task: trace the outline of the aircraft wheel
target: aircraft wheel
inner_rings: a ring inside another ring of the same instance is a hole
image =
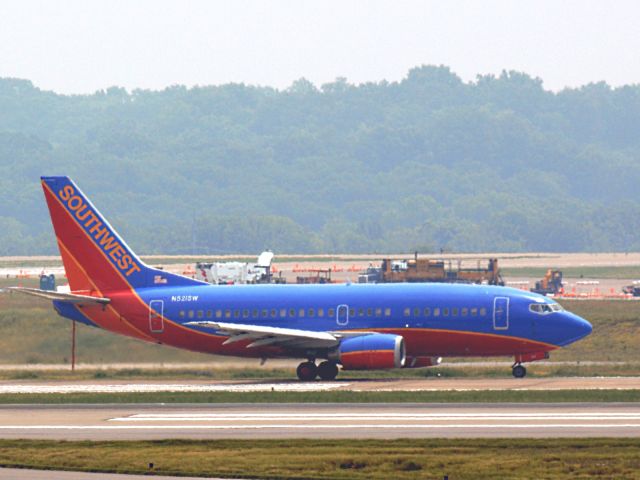
[[[521,365],[517,365],[513,367],[512,372],[513,376],[516,378],[524,378],[526,375],[526,368]]]
[[[309,361],[301,363],[298,367],[296,372],[298,377],[301,381],[311,381],[315,379],[318,373],[318,368],[314,362]]]
[[[318,369],[318,375],[321,379],[326,381],[330,380],[334,380],[337,376],[338,372],[338,368],[336,364],[328,361],[324,361],[319,364]]]

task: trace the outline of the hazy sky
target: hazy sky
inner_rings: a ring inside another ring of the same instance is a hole
[[[478,75],[513,69],[543,78],[545,87],[553,90],[604,80],[613,86],[640,82],[640,1],[620,1],[554,0],[550,1],[499,0],[315,1],[290,0],[274,1],[206,1],[136,0],[118,1],[65,0],[61,1],[5,0],[0,1],[0,76],[31,79],[38,87],[64,93],[86,93],[115,85],[133,88],[160,89],[173,84],[200,85],[240,82],[285,88],[302,76],[319,85],[343,76],[353,83],[402,79],[410,68],[423,64],[445,64],[467,81]]]

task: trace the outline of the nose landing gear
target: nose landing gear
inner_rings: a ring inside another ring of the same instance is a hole
[[[512,373],[515,378],[524,378],[526,375],[526,369],[522,364],[518,363],[512,367]]]

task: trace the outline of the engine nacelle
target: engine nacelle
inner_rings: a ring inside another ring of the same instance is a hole
[[[404,340],[402,336],[390,334],[373,334],[343,339],[335,352],[334,351],[333,359],[342,365],[344,370],[366,370],[381,369],[402,368],[405,363],[405,349]]]
[[[418,356],[414,357],[407,357],[405,363],[404,368],[421,368],[425,367],[436,366],[440,364],[442,360],[442,357]]]

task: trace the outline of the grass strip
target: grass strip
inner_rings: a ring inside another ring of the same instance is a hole
[[[538,403],[595,402],[640,402],[640,389],[630,390],[507,390],[447,391],[348,391],[294,392],[289,391],[245,392],[152,392],[130,393],[90,393],[4,394],[0,395],[0,404],[69,404],[82,403],[95,404],[118,403],[385,403],[389,402],[400,403],[523,403],[534,402]]]
[[[68,380],[72,381],[87,380],[251,380],[260,381],[265,380],[290,381],[296,378],[295,368],[259,368],[247,367],[221,368],[216,366],[212,368],[101,368],[83,369],[72,372],[68,370],[0,370],[0,380]],[[417,369],[358,372],[342,371],[338,377],[343,380],[370,379],[398,380],[408,378],[512,378],[510,366],[479,366],[467,365],[459,367],[454,365]],[[563,364],[557,365],[541,363],[527,365],[527,375],[531,378],[627,376],[640,376],[640,363],[609,364],[595,365]]]
[[[432,439],[390,440],[295,440],[295,447],[289,440],[256,440],[190,441],[186,440],[97,442],[73,441],[0,440],[0,465],[14,467],[139,474],[178,475],[275,479],[405,479],[442,478],[446,475],[457,480],[486,479],[593,478],[636,478],[640,467],[640,438],[623,439]]]
[[[631,266],[581,266],[560,268],[565,278],[613,279],[623,279],[634,280],[640,278],[640,266],[633,265]],[[500,269],[502,276],[508,280],[511,277],[529,277],[533,279],[541,278],[547,273],[547,268],[541,267],[509,267]]]

